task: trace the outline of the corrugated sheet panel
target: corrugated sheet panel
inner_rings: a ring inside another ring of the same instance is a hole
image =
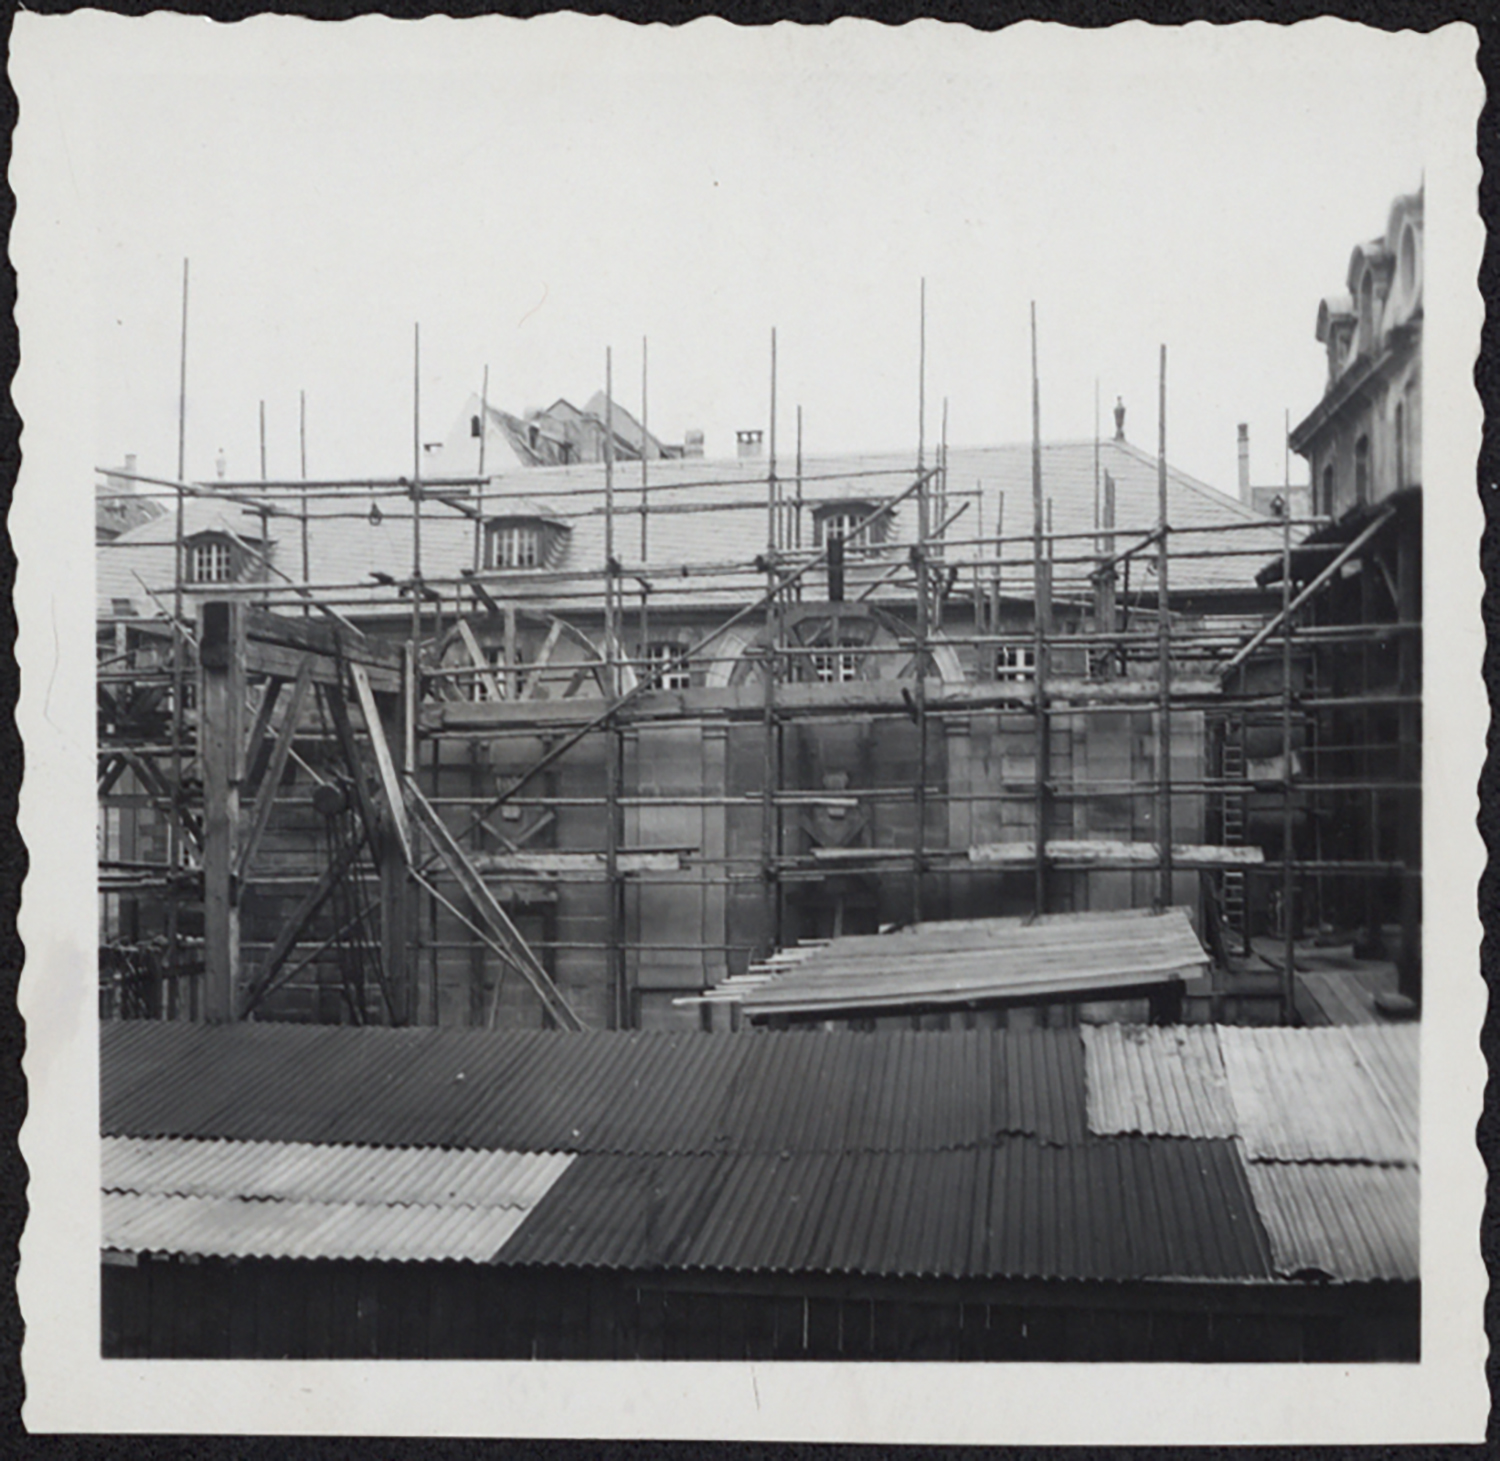
[[[736,1001],[752,1014],[797,1013],[838,1013],[973,1002],[986,999],[1073,993],[1131,986],[1178,977],[1208,962],[1183,908],[1169,908],[1157,913],[1058,915],[1036,921],[1013,918],[964,921],[961,925],[925,924],[891,935],[837,939],[794,962],[781,963],[766,979],[729,981],[711,996]]]
[[[102,1143],[102,1186],[106,1191],[179,1197],[223,1197],[249,1200],[465,1207],[530,1208],[545,1194],[574,1158],[568,1154],[373,1148],[282,1143],[121,1138],[105,1138]]]
[[[1235,1116],[1216,1032],[1212,1027],[1102,1025],[1081,1028],[1086,1058],[1086,1082],[1089,1131],[1102,1135],[1129,1133],[1202,1138],[1227,1138],[1237,1134]]]
[[[1412,1023],[1391,1025],[1375,1024],[1344,1028],[1343,1032],[1354,1050],[1357,1061],[1370,1074],[1402,1132],[1414,1160],[1419,1149],[1420,1131],[1419,1122],[1420,1026]]]
[[[394,1261],[489,1260],[527,1219],[530,1209],[520,1207],[422,1206],[248,1200],[230,1197],[192,1197],[107,1191],[103,1196],[103,1248],[124,1251],[226,1257],[358,1259]]]
[[[1276,1273],[1289,1276],[1313,1270],[1340,1280],[1416,1280],[1419,1276],[1419,1174],[1414,1168],[1322,1163],[1312,1164],[1263,1162],[1248,1164],[1249,1181],[1258,1210],[1270,1237]]]
[[[517,1151],[720,1152],[931,1150],[986,1144],[996,1131],[1023,1132],[1054,1141],[1080,1140],[1084,1130],[1083,1050],[1077,1032],[797,1032],[744,1035],[395,1030],[245,1024],[217,1027],[132,1021],[104,1027],[101,1060],[101,1121],[104,1134],[376,1146],[436,1146]]]
[[[917,1153],[696,1157],[581,1156],[497,1256],[500,1263],[607,1267],[841,1272],[911,1276],[1087,1278],[1269,1278],[1269,1247],[1233,1143],[1123,1139],[1064,1148],[1027,1138],[1009,1138],[986,1150]]]
[[[1366,1045],[1367,1062],[1350,1036],[1358,1032],[1342,1027],[1303,1029],[1222,1026],[1217,1032],[1240,1133],[1250,1158],[1283,1161],[1359,1161],[1381,1163],[1413,1163],[1418,1160],[1415,1104],[1417,1043]]]

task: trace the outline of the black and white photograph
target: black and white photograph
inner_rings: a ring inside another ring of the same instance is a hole
[[[14,506],[29,876],[22,909],[32,1220],[21,1249],[29,1424],[37,1428],[1071,1441],[1477,1440],[1487,1411],[1482,1323],[1477,780],[1484,744],[1478,545],[1478,78],[1472,29],[1389,34],[1342,21],[1151,28],[630,25],[604,18],[210,22],[97,15],[18,18],[13,53],[23,468]]]

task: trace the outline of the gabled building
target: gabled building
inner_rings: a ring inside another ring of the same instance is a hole
[[[762,461],[659,460],[518,467],[423,477],[420,504],[402,480],[314,490],[304,524],[297,488],[269,494],[254,482],[199,488],[187,500],[185,600],[194,621],[213,600],[249,602],[302,621],[306,581],[317,630],[412,647],[416,679],[404,707],[391,706],[393,739],[410,735],[415,776],[585,1025],[698,1026],[714,1016],[679,1004],[798,939],[865,933],[908,920],[1117,910],[1167,901],[1199,911],[1201,863],[1179,862],[1164,896],[1152,849],[1163,822],[1162,725],[1171,744],[1173,846],[1204,843],[1207,800],[1201,784],[1213,654],[1260,621],[1275,598],[1253,580],[1280,533],[1230,496],[1170,467],[1165,481],[1174,555],[1165,597],[1151,536],[1159,515],[1157,460],[1124,438],[1045,444],[1040,451],[1049,631],[1039,773],[1032,447],[956,448],[922,474],[905,454],[807,458],[799,475]],[[341,916],[329,900],[298,924],[330,863],[329,836],[353,813],[324,787],[347,784],[332,718],[305,698],[269,791],[264,753],[246,756],[238,795],[257,830],[233,906],[247,979],[286,968],[262,1015],[383,1020],[379,1003],[357,1005],[377,940],[345,934],[372,883],[357,883]],[[140,784],[138,746],[162,747],[176,530],[170,513],[103,550],[98,570],[104,693],[108,931],[166,939],[162,905],[139,881],[165,847],[164,789]],[[400,1020],[536,1025],[547,1016],[452,905],[408,926],[415,955]],[[244,690],[263,747],[275,736],[297,650],[315,631],[281,626],[257,662],[274,667]],[[1163,607],[1175,633],[1170,687],[1182,706],[1162,716],[1158,624]],[[510,798],[477,823],[468,815],[504,792]],[[183,774],[200,775],[190,734]],[[190,895],[182,927],[202,927]]]
[[[443,441],[428,450],[423,472],[454,476],[505,472],[517,467],[569,466],[604,462],[611,423],[615,461],[665,460],[684,456],[684,447],[663,444],[617,401],[611,408],[604,392],[598,391],[581,410],[564,397],[543,410],[531,410],[518,417],[471,395]]]

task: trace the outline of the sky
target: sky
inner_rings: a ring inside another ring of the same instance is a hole
[[[222,449],[231,479],[259,475],[259,403],[265,402],[268,475],[299,474],[299,392],[306,392],[308,474],[319,477],[411,471],[415,374],[423,441],[443,439],[489,368],[489,400],[516,413],[601,389],[611,348],[616,399],[639,411],[643,337],[649,341],[649,424],[665,441],[702,428],[710,457],[732,454],[736,429],[768,426],[771,329],[778,331],[778,449],[789,454],[800,404],[806,452],[917,450],[921,281],[926,280],[926,442],[938,439],[946,397],[951,442],[979,446],[1030,437],[1029,306],[1036,304],[1043,437],[1087,439],[1123,397],[1128,439],[1155,449],[1159,347],[1168,351],[1168,455],[1176,466],[1233,492],[1237,422],[1249,423],[1255,482],[1282,480],[1285,413],[1294,424],[1318,402],[1326,370],[1313,330],[1319,297],[1342,289],[1352,245],[1383,232],[1391,199],[1423,182],[1426,90],[1412,61],[1422,39],[1338,23],[1086,32],[1033,24],[988,36],[930,22],[898,31],[859,23],[743,32],[716,21],[670,30],[588,20],[322,24],[267,16],[235,26],[159,15],[149,27],[123,20],[56,85],[69,93],[66,146],[87,217],[92,219],[93,446],[100,467],[136,453],[140,471],[175,476],[182,264],[190,259],[185,472],[208,480]]]

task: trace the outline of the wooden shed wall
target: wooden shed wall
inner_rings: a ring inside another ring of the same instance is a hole
[[[881,1360],[1270,1362],[1412,1360],[1419,1358],[1420,1296],[1418,1284],[1274,1285],[859,1280],[823,1275],[671,1275],[582,1270],[509,1269],[457,1263],[142,1258],[133,1266],[107,1261],[102,1268],[102,1350],[106,1358],[876,1359]]]

